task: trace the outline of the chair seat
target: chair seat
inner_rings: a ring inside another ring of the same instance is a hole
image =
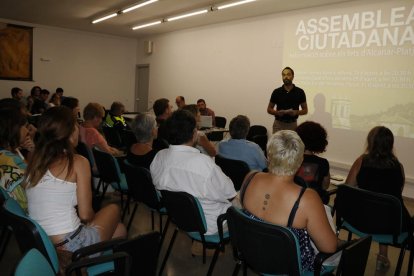
[[[394,243],[393,236],[391,235],[386,235],[372,234],[368,234],[361,232],[346,222],[342,223],[342,227],[347,229],[353,233],[360,237],[364,237],[370,235],[372,236],[372,240],[382,244],[397,245]],[[399,235],[397,240],[398,244],[402,244],[405,243],[408,237],[408,232],[404,232]]]
[[[99,275],[109,271],[115,271],[114,262],[112,261],[110,262],[108,262],[97,265],[91,266],[87,268],[87,272],[88,276],[90,276]],[[109,255],[113,254],[113,251],[111,250],[107,250],[109,251],[105,251],[102,255]]]
[[[220,238],[218,234],[217,232],[217,234],[209,235],[204,235],[205,241],[208,243],[220,243]],[[202,241],[202,240],[198,232],[187,232],[188,235],[193,239],[198,241]],[[224,239],[228,239],[229,237],[229,232],[227,231],[223,233],[223,237]]]
[[[120,185],[121,191],[126,192],[128,191],[128,187],[125,174],[124,173],[120,173]],[[118,190],[119,190],[118,187],[118,183],[116,182],[112,182],[111,185],[113,189]]]

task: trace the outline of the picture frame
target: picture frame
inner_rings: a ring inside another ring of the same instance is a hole
[[[5,80],[33,81],[33,28],[31,27],[21,26],[12,24],[0,23],[0,79]]]

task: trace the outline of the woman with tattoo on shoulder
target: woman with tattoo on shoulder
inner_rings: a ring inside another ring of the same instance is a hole
[[[257,172],[253,172],[247,175],[244,183],[240,191],[241,202],[245,213],[253,218],[275,224],[287,227],[291,230],[298,239],[300,246],[302,269],[309,271],[313,271],[313,263],[317,253],[311,245],[311,241],[315,244],[317,249],[322,252],[331,253],[337,249],[337,238],[329,223],[324,206],[318,194],[315,190],[302,187],[294,183],[294,177],[303,160],[304,149],[304,145],[297,133],[289,130],[283,130],[277,132],[270,137],[267,146],[267,150],[269,162],[269,173]]]

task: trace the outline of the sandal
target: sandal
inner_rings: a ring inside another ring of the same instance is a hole
[[[377,255],[376,266],[376,270],[381,271],[388,269],[390,267],[390,263],[389,259],[385,256],[380,254]]]

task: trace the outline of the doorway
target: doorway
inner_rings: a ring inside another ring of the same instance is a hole
[[[143,64],[141,65],[137,65],[136,68],[136,84],[134,110],[136,112],[146,112],[149,110],[148,105],[149,83],[149,64]]]

